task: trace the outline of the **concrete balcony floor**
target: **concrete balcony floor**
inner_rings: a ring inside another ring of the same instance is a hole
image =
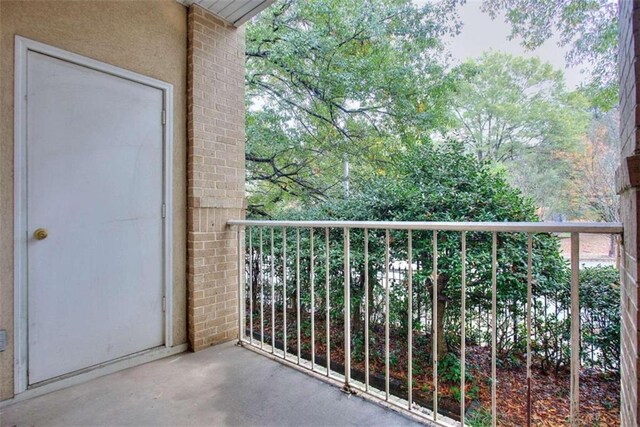
[[[356,396],[348,396],[333,386],[246,349],[238,348],[231,342],[196,353],[185,353],[142,365],[92,380],[88,382],[10,405],[0,410],[0,426],[74,425],[129,426],[157,425],[258,426],[337,426],[367,425],[394,426],[417,425],[408,418]]]

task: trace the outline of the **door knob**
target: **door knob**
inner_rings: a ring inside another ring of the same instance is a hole
[[[48,231],[44,228],[39,228],[34,231],[33,236],[36,240],[42,240],[46,239],[48,235]]]

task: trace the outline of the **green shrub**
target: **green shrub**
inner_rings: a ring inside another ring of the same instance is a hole
[[[582,360],[586,366],[596,368],[609,372],[618,372],[620,356],[620,274],[616,268],[609,266],[584,267],[580,272],[581,335],[582,341]]]

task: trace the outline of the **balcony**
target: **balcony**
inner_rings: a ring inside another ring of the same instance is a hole
[[[300,372],[290,369],[231,343],[226,343],[195,353],[185,353],[132,368],[42,396],[16,403],[0,410],[0,426],[48,425],[160,426],[208,425],[223,426],[258,425],[262,426],[339,425],[417,425],[405,417],[359,398],[349,396]]]
[[[602,327],[581,304],[580,265],[580,234],[621,234],[621,224],[583,223],[496,223],[247,221],[229,221],[237,228],[240,305],[238,323],[242,345],[340,386],[344,392],[357,394],[389,406],[427,424],[448,426],[471,422],[475,425],[586,425],[619,423],[619,379],[612,373],[619,364],[618,356],[594,344],[593,337],[602,333]],[[570,236],[570,262],[559,258],[559,234]],[[606,399],[592,393],[605,391]]]
[[[583,234],[619,235],[623,230],[620,224],[582,223],[501,223],[233,221],[228,222],[237,232],[240,303],[238,307],[239,346],[229,342],[194,354],[178,355],[110,375],[0,409],[1,425],[185,425],[406,425],[418,423],[441,426],[468,425],[619,425],[619,378],[612,374],[620,360],[593,342],[593,336],[602,333],[603,323],[590,316],[581,286],[580,239]],[[559,235],[569,238],[570,260],[544,258],[554,253],[559,257]],[[555,283],[546,279],[559,274]]]

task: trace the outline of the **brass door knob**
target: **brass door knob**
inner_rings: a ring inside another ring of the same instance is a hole
[[[42,240],[46,239],[48,235],[48,231],[44,228],[39,228],[34,231],[33,236],[36,240]]]

